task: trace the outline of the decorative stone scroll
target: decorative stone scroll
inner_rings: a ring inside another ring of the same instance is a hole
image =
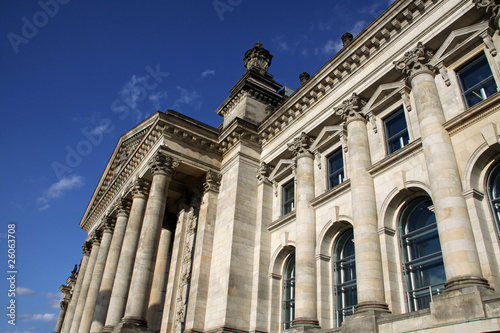
[[[366,104],[366,100],[360,97],[354,92],[351,98],[344,100],[342,106],[334,109],[335,114],[339,116],[342,120],[346,121],[350,121],[354,119],[367,119],[361,112],[363,108]]]
[[[482,11],[486,12],[489,18],[489,23],[491,28],[496,30],[496,32],[500,30],[500,0],[473,0],[472,2],[475,4],[476,8]]]
[[[163,173],[169,176],[171,176],[173,172],[173,171],[180,163],[181,162],[175,160],[170,156],[167,155],[160,152],[158,152],[152,159],[149,164],[153,175],[157,173]]]
[[[294,156],[296,157],[302,154],[306,153],[310,153],[309,150],[310,145],[314,142],[314,138],[308,135],[304,132],[302,132],[299,136],[294,139],[293,143],[289,143],[288,146],[288,150],[293,152]]]
[[[269,176],[272,171],[273,171],[274,167],[264,162],[263,161],[257,170],[257,174],[256,176],[260,184],[261,183],[265,182],[269,183]]]
[[[406,78],[409,83],[413,77],[418,74],[425,72],[435,75],[437,71],[435,67],[429,64],[429,62],[433,55],[433,51],[426,49],[422,42],[419,42],[414,50],[408,51],[404,54],[403,58],[399,60],[393,62],[397,70],[401,71]]]

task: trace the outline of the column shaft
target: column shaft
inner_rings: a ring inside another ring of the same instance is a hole
[[[55,333],[60,333],[65,317],[68,305],[68,304],[66,301],[62,301],[60,305],[61,305],[61,308],[57,323],[56,322]]]
[[[83,246],[84,250],[83,257],[80,266],[77,278],[70,303],[67,310],[66,315],[61,332],[65,333],[69,333],[70,331],[79,297],[86,270],[88,265],[89,257],[90,253],[89,248],[90,245],[87,243]]]
[[[485,284],[482,274],[470,220],[463,192],[459,171],[450,137],[448,133],[442,125],[445,121],[444,115],[433,74],[428,71],[424,71],[414,76],[411,80],[411,85],[414,95],[421,133],[423,149],[426,163],[441,245],[447,280],[446,289],[453,288],[456,281],[459,285],[464,283]]]
[[[113,226],[111,221],[106,221],[105,228],[102,238],[101,243],[93,272],[92,280],[89,289],[78,333],[89,333],[95,308],[99,292],[99,287],[101,283],[106,260],[111,242],[113,233]]]
[[[70,333],[78,333],[80,324],[83,314],[88,293],[93,276],[93,272],[97,259],[99,251],[100,245],[100,239],[99,234],[97,237],[93,237],[91,254],[90,255],[89,260],[79,296],[77,305],[71,326]]]
[[[103,332],[111,332],[115,326],[119,323],[122,318],[124,313],[129,292],[131,278],[142,225],[147,201],[147,184],[142,181],[135,182],[132,189],[133,199],[125,234],[119,259],[114,282]]]
[[[121,205],[115,225],[113,236],[107,258],[99,291],[99,295],[96,306],[93,318],[90,332],[95,333],[100,333],[103,329],[108,309],[110,299],[119,259],[129,214],[129,207]]]

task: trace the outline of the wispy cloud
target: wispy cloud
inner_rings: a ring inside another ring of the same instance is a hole
[[[332,56],[340,50],[343,46],[341,40],[339,39],[338,41],[330,40],[327,41],[324,45],[320,47],[315,49],[314,53],[317,55],[328,55]]]
[[[21,287],[17,287],[16,290],[17,295],[22,295],[35,296],[36,294],[36,292],[28,288]]]
[[[201,77],[204,78],[208,77],[209,76],[214,76],[215,74],[215,70],[209,69],[207,69],[201,73]]]
[[[139,76],[133,75],[129,81],[123,86],[119,93],[120,96],[125,103],[132,108],[136,108],[138,105],[138,103],[146,98],[146,91],[143,86],[143,84],[147,78],[146,76]]]
[[[168,97],[168,96],[167,92],[154,92],[149,95],[149,101],[151,102],[155,109],[159,110],[161,107],[162,103],[164,103],[167,101]]]
[[[285,39],[285,36],[282,34],[273,38],[272,40],[274,48],[281,51],[290,51],[290,47],[288,43]]]
[[[103,135],[103,134],[108,132],[111,130],[112,124],[111,122],[101,122],[101,124],[90,130],[90,133],[97,136]]]
[[[19,319],[25,321],[34,321],[51,322],[56,320],[57,318],[55,314],[51,313],[46,313],[42,314],[19,314]]]
[[[53,200],[62,197],[64,193],[73,189],[83,186],[83,177],[76,175],[70,175],[72,176],[65,177],[50,186],[48,189],[44,190],[42,195],[37,199],[38,210],[42,211],[50,208],[49,202]]]
[[[200,99],[201,95],[194,90],[190,91],[186,89],[179,86],[176,87],[180,94],[180,96],[174,103],[174,108],[178,108],[184,105],[193,107],[197,109],[201,108],[201,103]]]

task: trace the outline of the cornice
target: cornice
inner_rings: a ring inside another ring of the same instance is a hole
[[[397,1],[386,10],[381,16],[366,28],[347,46],[341,50],[324,66],[303,85],[271,115],[260,125],[259,130],[263,145],[296,120],[307,110],[314,106],[343,81],[354,74],[376,55],[382,53],[390,40],[405,32],[411,26],[415,24],[424,15],[426,11],[435,6],[437,2],[430,0],[418,0],[416,1]]]
[[[259,149],[260,142],[259,137],[257,130],[257,126],[247,121],[240,118],[235,118],[223,131],[220,135],[219,140],[220,149],[219,150],[220,153],[225,154],[233,147],[239,142],[244,141],[254,146]]]

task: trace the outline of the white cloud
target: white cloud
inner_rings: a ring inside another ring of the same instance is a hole
[[[101,121],[101,125],[98,126],[94,128],[89,132],[93,134],[94,135],[99,136],[106,132],[107,132],[111,129],[112,125],[112,123],[110,122],[106,122],[102,123]]]
[[[143,85],[147,78],[146,76],[139,76],[133,75],[129,81],[124,85],[119,94],[123,101],[130,107],[134,109],[138,106],[138,102],[143,101],[146,97],[147,93]]]
[[[154,92],[149,95],[149,101],[153,104],[154,108],[158,110],[161,108],[161,104],[166,102],[168,97],[168,96],[167,92]]]
[[[360,20],[356,22],[355,23],[351,29],[348,31],[353,34],[354,37],[358,35],[366,26],[366,21],[362,20]]]
[[[180,92],[180,96],[174,103],[174,108],[178,108],[182,105],[186,105],[191,106],[195,108],[199,108],[201,107],[201,103],[199,100],[201,96],[195,91],[189,91],[179,86],[176,87],[179,92]]]
[[[327,41],[323,46],[319,48],[315,48],[315,52],[313,52],[317,55],[321,54],[333,56],[336,53],[343,47],[341,40],[339,39],[338,41],[330,40]]]
[[[22,295],[35,296],[36,294],[36,292],[28,288],[21,287],[17,287],[16,290],[16,294],[18,295]]]
[[[210,75],[214,76],[215,74],[215,70],[209,69],[207,69],[201,73],[201,77],[204,78],[208,77]]]
[[[34,321],[51,322],[57,320],[57,316],[55,314],[51,313],[45,313],[43,314],[20,314],[19,317],[20,320],[29,321]]]
[[[66,192],[79,187],[83,186],[83,177],[76,175],[72,175],[68,177],[64,177],[60,180],[52,185],[46,190],[44,190],[43,194],[37,200],[37,204],[40,211],[46,210],[50,207],[49,202],[54,199],[60,198]]]

